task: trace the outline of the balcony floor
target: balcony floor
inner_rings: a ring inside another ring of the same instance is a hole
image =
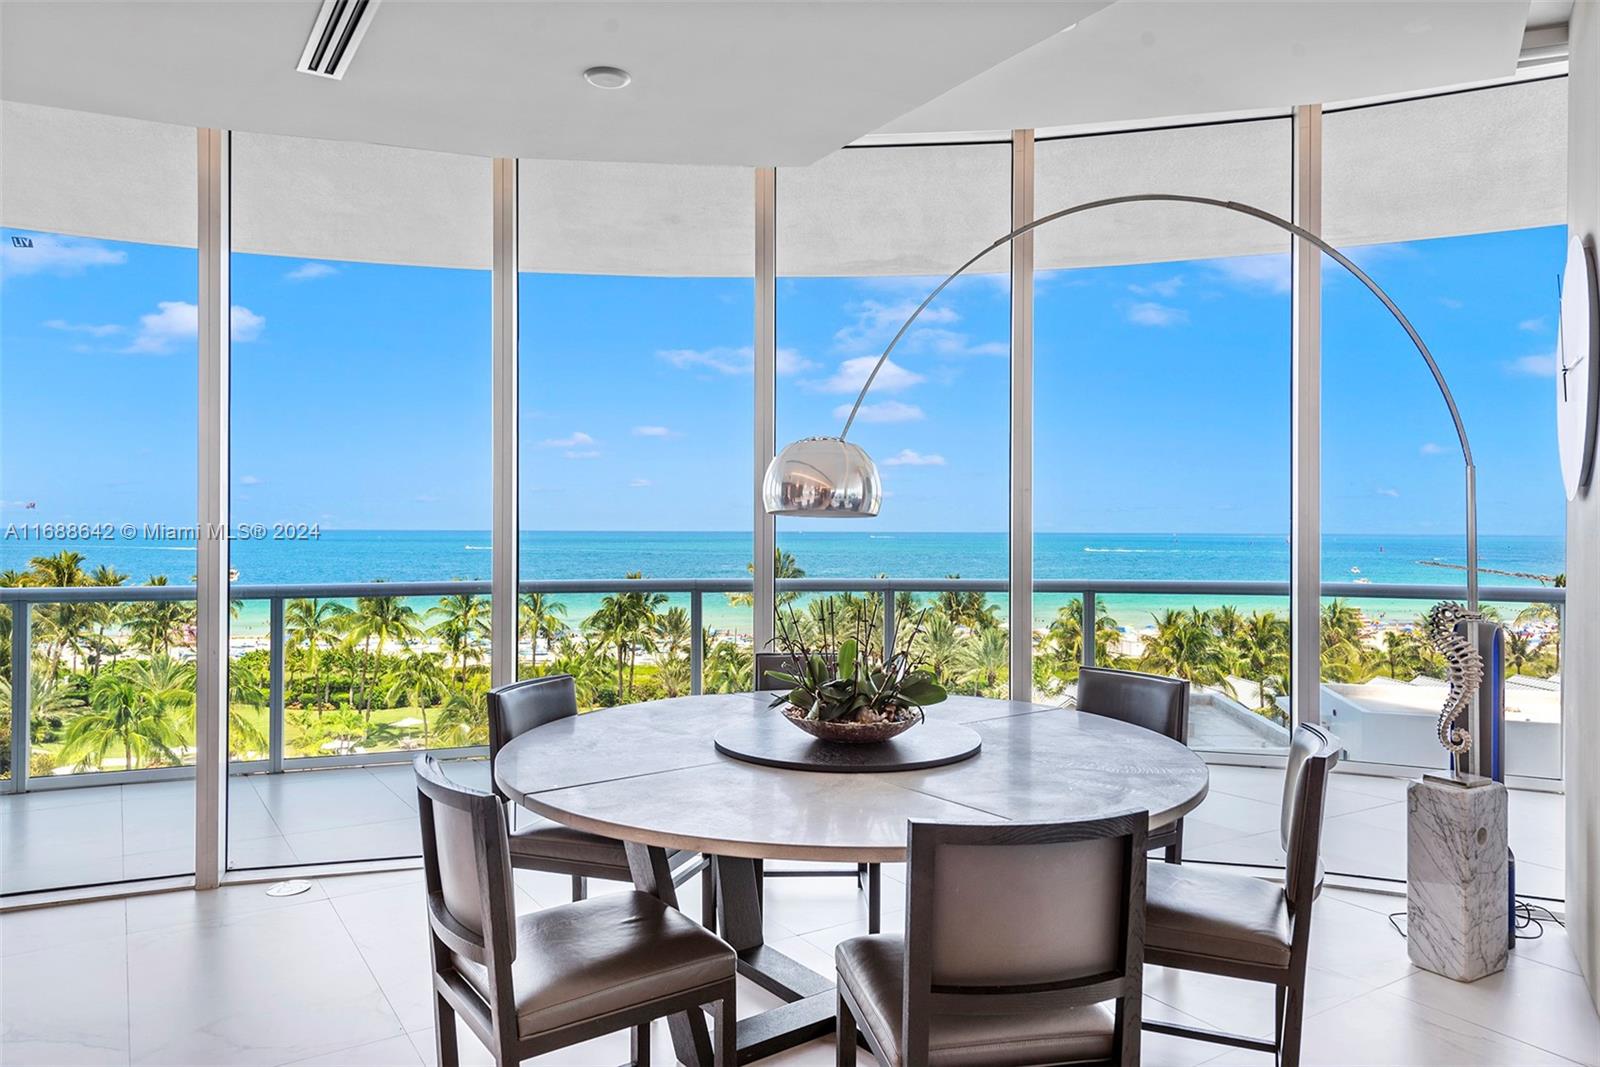
[[[193,782],[174,781],[45,791],[0,798],[0,894],[191,872]],[[229,829],[230,867],[241,868],[411,856],[419,851],[411,768],[403,764],[239,776],[230,779]],[[1328,799],[1323,855],[1329,871],[1400,880],[1405,876],[1405,779],[1336,773]],[[1195,860],[1281,864],[1277,840],[1282,772],[1272,769],[1212,766],[1210,796],[1186,821],[1186,856]],[[1559,795],[1513,789],[1510,802],[1511,841],[1517,864],[1519,894],[1559,899],[1563,896],[1564,803]],[[461,761],[451,771],[473,785],[488,788],[486,762]]]
[[[262,885],[231,886],[211,893],[176,892],[0,915],[0,1061],[8,1063],[97,1064],[412,1065],[434,1062],[423,895],[418,871],[319,878],[305,895],[271,899]],[[1413,968],[1385,914],[1399,905],[1394,897],[1328,889],[1315,906],[1303,1061],[1310,1065],[1600,1064],[1600,1026],[1562,929],[1550,925],[1540,940],[1521,942],[1505,972],[1465,986]],[[820,971],[830,972],[833,946],[865,930],[864,900],[849,881],[829,878],[769,881],[768,930],[773,947]],[[1264,987],[1151,967],[1146,970],[1145,1014],[1150,1016],[1256,1035],[1270,1032],[1271,993]],[[1269,1064],[1268,1057],[1145,1033],[1145,1065]],[[628,1038],[619,1033],[528,1062],[566,1067],[625,1062]],[[517,872],[517,904],[523,910],[565,902],[567,879]],[[832,1041],[823,1038],[765,1062],[777,1065],[832,1065]],[[887,869],[885,929],[897,928],[902,915],[902,868]],[[741,980],[740,1014],[777,1006],[768,994]],[[463,1063],[488,1064],[488,1054],[462,1027]],[[652,1029],[657,1062],[673,1062],[664,1025]],[[698,879],[683,888],[686,911],[698,913]],[[593,883],[594,892],[617,891],[616,883]]]

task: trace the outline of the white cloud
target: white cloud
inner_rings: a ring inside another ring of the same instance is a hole
[[[22,240],[31,242],[31,247],[19,247],[10,239],[0,246],[0,274],[10,277],[45,273],[63,276],[80,274],[89,267],[119,265],[126,262],[127,256],[124,251],[108,248],[96,241],[40,234],[36,235],[16,235]]]
[[[599,458],[601,454],[599,450],[588,449],[586,450],[569,450],[564,453],[565,458],[572,460],[587,460]]]
[[[197,337],[198,309],[196,305],[183,301],[160,301],[157,312],[141,315],[138,332],[124,351],[139,353],[166,353],[174,344]],[[242,343],[258,339],[266,320],[243,306],[234,305],[231,309],[230,326],[232,340]]]
[[[1522,320],[1518,325],[1519,330],[1527,332],[1543,332],[1546,328],[1546,322],[1545,318],[1541,316]]]
[[[59,319],[44,321],[43,325],[47,328],[69,332],[80,333],[99,338],[108,336],[122,332],[124,327],[118,324],[100,324],[72,323]]]
[[[330,276],[339,272],[337,268],[329,264],[320,262],[306,262],[284,274],[285,280],[294,282],[307,281]]]
[[[968,334],[939,327],[912,329],[899,348],[912,353],[931,353],[942,357],[959,358],[978,356],[1005,356],[1009,354],[1009,343],[1001,341],[972,342]]]
[[[654,438],[668,438],[677,436],[676,432],[667,427],[650,425],[633,426],[632,432],[634,436]]]
[[[916,309],[918,301],[910,300],[888,304],[871,299],[847,306],[846,310],[855,316],[854,322],[836,331],[833,342],[842,352],[880,350]],[[916,327],[919,331],[926,328],[953,324],[959,320],[959,314],[951,307],[935,305],[928,308],[917,318]]]
[[[842,361],[832,376],[825,379],[807,381],[807,386],[820,391],[836,393],[858,393],[877,362],[877,356],[860,356]],[[873,390],[880,392],[896,392],[925,381],[924,376],[900,366],[888,359],[873,381]]]
[[[629,488],[644,488],[649,487],[653,484],[650,480],[642,478],[635,478],[629,482]]]
[[[922,420],[925,416],[922,408],[896,400],[889,400],[884,402],[863,404],[856,416],[858,422],[867,423],[896,423]],[[838,420],[842,420],[850,416],[851,404],[842,404],[833,409],[833,417]]]
[[[751,346],[736,347],[716,347],[705,349],[678,349],[657,351],[657,356],[674,366],[683,369],[704,368],[728,375],[748,374],[753,372],[753,350]],[[814,368],[815,364],[802,358],[792,349],[778,349],[776,362],[778,375],[786,375]]]
[[[1425,455],[1440,455],[1445,453],[1446,449],[1441,445],[1435,442],[1426,442],[1420,448],[1420,454]]]
[[[1184,283],[1183,276],[1174,276],[1169,278],[1144,284],[1132,284],[1128,286],[1129,290],[1136,295],[1153,296],[1169,299],[1175,296]]]
[[[1137,325],[1159,327],[1185,324],[1188,320],[1188,314],[1185,310],[1153,302],[1139,302],[1130,306],[1127,311],[1128,321]]]
[[[581,431],[575,431],[570,435],[563,438],[557,438],[547,439],[541,442],[541,447],[556,448],[574,448],[579,446],[594,445],[597,441],[590,435]]]
[[[1288,254],[1267,255],[1232,257],[1210,261],[1209,265],[1223,280],[1240,288],[1286,294],[1290,289],[1291,274]]]
[[[1375,491],[1378,495],[1393,498],[1397,498],[1401,495],[1398,489],[1392,488],[1379,488]]]
[[[1546,378],[1553,378],[1557,370],[1556,354],[1554,352],[1546,354],[1524,356],[1514,360],[1507,365],[1509,371],[1516,375]]]
[[[946,462],[943,456],[938,454],[923,454],[908,448],[883,461],[884,466],[944,466]]]
[[[238,478],[239,485],[252,486],[262,484],[262,480],[259,477],[252,474],[245,474]]]
[[[1443,296],[1439,298],[1439,303],[1446,308],[1452,310],[1458,310],[1464,307],[1465,303],[1461,300],[1456,298]]]

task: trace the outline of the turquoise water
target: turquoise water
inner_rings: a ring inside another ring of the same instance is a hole
[[[489,580],[491,556],[487,531],[326,531],[310,541],[234,541],[230,559],[242,584],[408,581]],[[1287,581],[1290,549],[1283,536],[1043,533],[1035,540],[1035,574],[1042,579],[1211,580]],[[522,536],[522,574],[527,579],[616,579],[638,571],[651,578],[745,578],[750,557],[749,532],[525,532]],[[923,533],[797,532],[780,530],[779,543],[811,577],[867,577],[883,573],[895,578],[1005,578],[1008,538],[998,533]],[[1461,564],[1465,555],[1460,537],[1329,535],[1324,539],[1323,572],[1326,581],[1455,585],[1464,582],[1463,571],[1423,565],[1425,560]],[[29,557],[67,549],[83,553],[87,568],[108,563],[142,583],[159,574],[174,584],[190,583],[194,572],[194,544],[140,539],[32,542],[9,539],[0,544],[0,568],[26,569]],[[1480,547],[1481,564],[1488,568],[1552,575],[1565,571],[1563,541],[1560,537],[1485,536]],[[1102,605],[1127,626],[1143,626],[1154,611],[1189,606],[1186,598],[1151,596],[1101,597]],[[704,598],[707,625],[735,632],[749,632],[750,609],[731,606],[722,595]],[[1419,602],[1363,600],[1367,614],[1401,619],[1415,612]],[[251,603],[234,623],[237,634],[265,629],[265,605]],[[598,596],[562,595],[570,621],[578,622],[598,604]],[[1287,609],[1284,599],[1226,597],[1242,609]],[[1065,597],[1037,597],[1036,623],[1049,619]],[[1485,585],[1537,585],[1529,580],[1487,574]],[[671,601],[688,606],[686,594]]]

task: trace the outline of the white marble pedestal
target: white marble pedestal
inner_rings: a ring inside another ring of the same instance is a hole
[[[1507,792],[1503,784],[1475,776],[1428,776],[1408,788],[1408,912],[1407,943],[1410,960],[1417,966],[1459,981],[1472,981],[1505,969],[1508,952]]]

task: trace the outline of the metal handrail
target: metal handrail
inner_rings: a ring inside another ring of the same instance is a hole
[[[233,765],[234,772],[281,772],[288,766],[307,768],[350,763],[380,763],[410,759],[411,752],[366,753],[349,756],[284,758],[285,708],[284,666],[287,644],[284,604],[295,599],[346,599],[376,595],[412,598],[492,592],[488,581],[238,584],[230,589],[231,600],[269,601],[269,751],[267,760]],[[0,793],[29,790],[31,615],[33,606],[66,603],[172,602],[195,599],[195,586],[145,586],[0,587],[0,602],[12,611],[12,716],[11,777],[0,782]],[[1083,604],[1082,662],[1093,664],[1097,597],[1105,595],[1259,596],[1288,598],[1290,583],[1267,581],[1162,581],[1103,579],[1036,579],[1034,593],[1081,596]],[[691,597],[690,690],[702,693],[705,646],[704,595],[752,593],[752,578],[724,579],[604,579],[534,580],[518,582],[518,593],[594,593],[657,592]],[[895,594],[957,592],[1006,593],[1009,583],[1000,579],[804,577],[775,580],[777,591],[803,593],[869,593],[883,596],[882,629],[885,646],[892,647],[898,635]],[[1321,595],[1357,599],[1462,599],[1465,586],[1335,582],[1321,585]],[[50,788],[151,780],[193,771],[179,767],[51,776]],[[1484,601],[1566,604],[1566,589],[1537,586],[1495,586],[1480,590]]]

